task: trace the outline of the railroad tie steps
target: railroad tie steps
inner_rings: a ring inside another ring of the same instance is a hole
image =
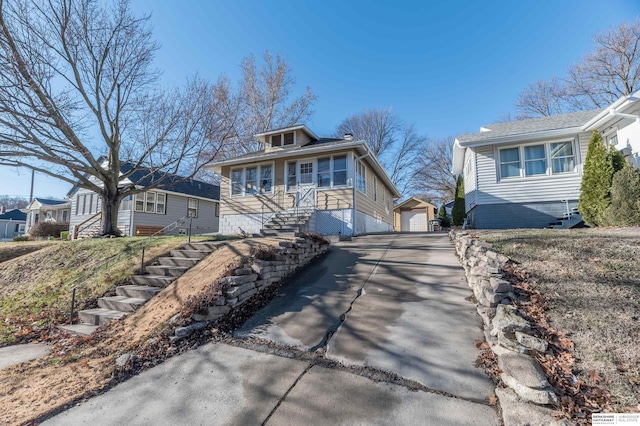
[[[78,312],[79,324],[60,325],[59,328],[72,334],[90,335],[100,326],[122,318],[134,311],[153,297],[172,282],[187,271],[201,260],[227,242],[204,241],[184,244],[180,249],[171,250],[170,256],[158,258],[158,264],[145,267],[146,274],[140,275],[135,275],[130,278],[131,284],[116,287],[116,296],[101,297],[97,300],[98,308],[82,310]]]

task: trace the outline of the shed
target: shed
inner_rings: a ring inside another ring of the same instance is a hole
[[[437,207],[425,201],[413,197],[394,207],[394,230],[404,232],[429,232],[431,229],[429,222],[436,219],[437,215]]]

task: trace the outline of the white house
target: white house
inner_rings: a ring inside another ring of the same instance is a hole
[[[590,136],[594,128],[601,132],[605,141],[623,152],[633,164],[639,165],[640,138],[640,91],[620,99],[607,108],[483,126],[478,133],[458,136],[454,141],[452,171],[456,174],[463,174],[464,178],[467,224],[471,227],[481,229],[520,228],[537,228],[548,227],[567,214],[577,211],[584,162]],[[573,224],[574,220],[564,222],[564,226]]]

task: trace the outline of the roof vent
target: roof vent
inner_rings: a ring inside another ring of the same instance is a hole
[[[344,135],[344,139],[347,140],[353,140],[353,134],[351,133],[345,133]]]

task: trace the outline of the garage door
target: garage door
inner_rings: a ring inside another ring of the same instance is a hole
[[[416,212],[408,211],[406,212],[401,212],[401,230],[404,232],[427,232],[427,227],[426,212]]]

